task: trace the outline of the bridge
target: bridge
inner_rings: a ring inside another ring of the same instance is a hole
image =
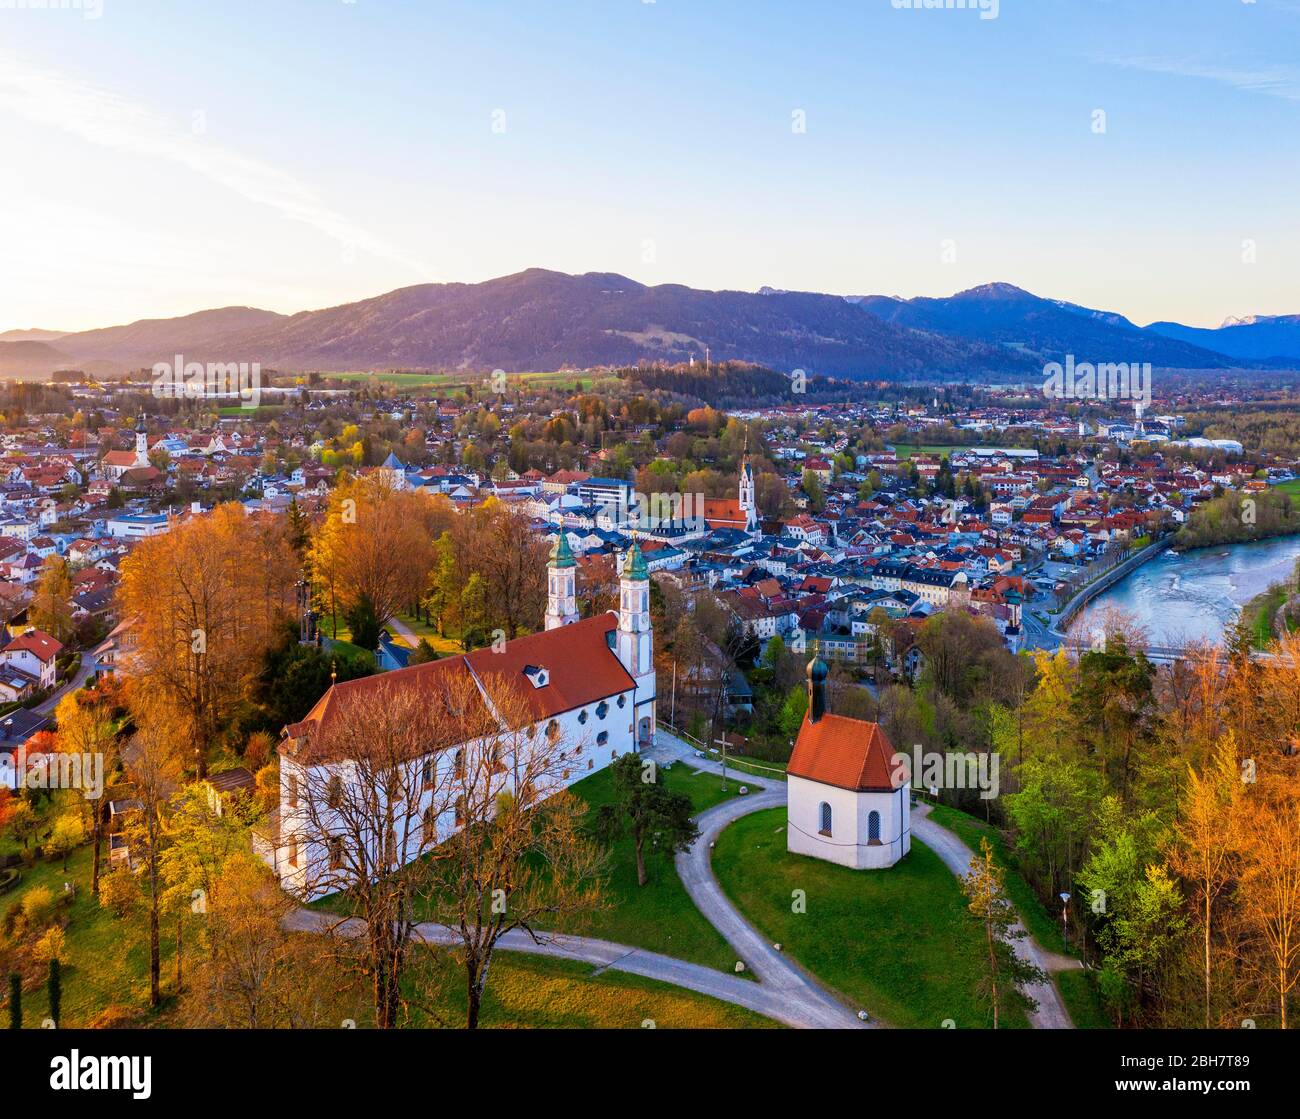
[[[1149,660],[1156,663],[1171,663],[1188,658],[1189,648],[1185,646],[1170,646],[1148,645],[1140,649]],[[1076,654],[1101,649],[1096,643],[1078,638],[1072,636],[1062,643],[1062,647]],[[1251,660],[1258,662],[1277,662],[1291,666],[1293,658],[1289,657],[1282,657],[1277,653],[1254,649],[1251,654]]]

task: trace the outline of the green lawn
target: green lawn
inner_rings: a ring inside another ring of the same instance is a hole
[[[1243,608],[1242,619],[1251,633],[1253,642],[1256,648],[1265,649],[1277,641],[1273,631],[1273,622],[1277,612],[1287,601],[1291,593],[1287,582],[1280,582],[1270,586],[1267,590],[1251,599]],[[1288,621],[1288,629],[1294,629]]]
[[[976,995],[982,960],[981,934],[967,916],[966,903],[956,880],[934,853],[914,838],[909,856],[888,871],[856,871],[786,852],[786,810],[778,808],[746,816],[723,831],[714,853],[713,868],[723,887],[742,912],[772,940],[826,983],[875,1016],[896,1027],[938,1028],[949,1018],[960,1028],[986,1028],[992,1016]],[[1028,1026],[1023,1012],[1004,1013],[1003,1022],[1018,1028]],[[795,890],[805,891],[806,913],[792,912]]]
[[[591,966],[580,962],[530,957],[503,952],[493,961],[481,1022],[482,1026],[548,1028],[640,1028],[647,1019],[661,1028],[774,1028],[777,1024],[751,1012],[672,985],[614,972],[593,973]],[[96,903],[89,893],[90,848],[86,846],[73,853],[66,876],[60,863],[41,862],[24,870],[19,886],[0,897],[0,915],[19,903],[28,890],[40,884],[59,894],[66,878],[79,888],[71,906],[60,911],[66,919],[66,953],[62,973],[62,1026],[85,1027],[108,1005],[128,1008],[142,1027],[176,1025],[174,930],[164,923],[161,937],[163,1004],[158,1012],[148,1010],[148,960],[147,915],[142,906],[122,920]],[[437,966],[442,972],[434,1015],[418,1015],[411,1026],[463,1025],[465,1009],[463,974],[444,956],[435,964],[416,958],[414,966]],[[23,997],[24,1025],[37,1029],[49,1011],[44,982],[27,983]],[[370,1008],[358,1006],[357,1022],[366,1023]],[[0,992],[0,1000],[7,998],[7,983]]]
[[[647,949],[728,972],[734,969],[736,954],[717,930],[698,912],[682,884],[670,859],[657,855],[647,859],[648,882],[644,887],[637,885],[633,841],[626,836],[612,845],[606,892],[609,907],[572,924],[559,926],[562,931],[570,931]],[[665,771],[665,782],[670,789],[689,795],[696,814],[729,797],[738,796],[736,780],[729,780],[727,793],[722,793],[720,775],[693,772],[681,761]],[[572,785],[573,792],[584,799],[593,810],[610,800],[613,791],[611,771],[605,770]]]
[[[935,805],[929,815],[935,823],[952,831],[975,853],[979,853],[981,838],[988,837],[996,859],[1006,871],[1006,890],[1030,935],[1044,948],[1053,952],[1074,954],[1065,945],[1061,928],[1059,914],[1049,915],[1043,903],[1019,872],[1014,855],[1008,851],[1002,835],[998,830],[975,817],[944,805]]]
[[[100,907],[89,891],[91,851],[87,844],[72,854],[66,875],[60,862],[40,862],[22,869],[22,879],[16,888],[0,898],[0,913],[19,903],[26,892],[41,884],[60,896],[66,880],[73,883],[77,892],[70,906],[59,911],[66,918],[65,937],[66,955],[62,968],[61,1026],[84,1027],[107,1005],[125,1006],[141,1015],[141,1024],[166,1024],[171,1006],[167,1001],[158,1013],[148,1009],[148,945],[147,916],[143,908],[120,920],[109,910]],[[44,983],[25,986],[23,998],[24,1024],[37,1028],[49,1010]],[[171,988],[175,964],[174,930],[164,925],[161,937],[162,980],[165,993]],[[107,872],[107,846],[105,842],[101,874]],[[7,997],[7,986],[0,996]]]
[[[743,1008],[681,988],[632,975],[609,971],[594,973],[590,964],[503,952],[494,959],[480,1016],[480,1027],[497,1028],[641,1029],[647,1028],[706,1029],[779,1028],[778,1024]],[[437,1015],[417,1015],[411,1025],[462,1027],[466,1004],[463,973],[444,956],[438,965],[441,984],[436,1002]]]
[[[1055,973],[1055,981],[1076,1028],[1083,1029],[1112,1029],[1113,1024],[1105,1012],[1093,972],[1081,969]]]
[[[424,639],[442,656],[459,654],[464,651],[459,641],[449,636],[441,636],[435,627],[412,614],[400,613],[397,619],[416,635],[417,639]],[[398,641],[408,645],[413,644],[401,634],[397,636]]]
[[[644,887],[637,885],[633,842],[626,835],[611,846],[605,892],[606,907],[559,923],[555,930],[597,938],[646,949],[731,973],[736,961],[735,952],[695,907],[680,880],[671,858],[647,855],[648,882]],[[727,793],[722,792],[720,775],[693,773],[685,763],[678,763],[664,771],[668,788],[689,795],[696,814],[726,798],[739,795],[737,780],[729,779]],[[586,801],[592,811],[612,799],[612,776],[608,768],[570,786],[574,794]],[[337,894],[312,902],[312,907],[338,913],[346,912],[347,898]]]
[[[778,761],[762,759],[753,759],[727,754],[727,768],[729,777],[733,770],[776,781],[785,780],[788,761]],[[710,750],[709,757],[716,762],[721,762],[720,751]]]

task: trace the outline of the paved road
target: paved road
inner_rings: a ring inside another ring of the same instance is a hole
[[[397,636],[406,640],[413,648],[418,647],[420,638],[408,625],[396,617],[389,619],[387,624],[394,632]]]
[[[32,709],[35,713],[50,714],[65,695],[81,688],[95,669],[96,663],[95,658],[92,652],[84,652],[82,656],[80,667],[74,677],[52,695]]]
[[[918,804],[911,814],[912,833],[936,853],[955,876],[964,877],[969,871],[973,853],[957,835],[928,818],[929,805]],[[1028,985],[1026,992],[1037,1001],[1037,1009],[1029,1014],[1030,1023],[1038,1029],[1073,1029],[1073,1024],[1056,987],[1049,976],[1044,982]],[[1027,935],[1012,942],[1018,956],[1030,960],[1045,971],[1059,971],[1070,965],[1080,967],[1078,962],[1046,951]]]
[[[602,940],[558,934],[540,934],[536,940],[520,929],[505,933],[498,945],[504,950],[581,961],[602,970],[625,972],[685,988],[747,1009],[793,1028],[811,1026],[803,1007],[790,1005],[784,992],[749,980],[652,952]],[[347,936],[361,936],[363,922],[301,908],[291,912],[284,927],[297,931]],[[455,930],[432,923],[417,925],[417,935],[427,943],[449,945],[457,942]]]

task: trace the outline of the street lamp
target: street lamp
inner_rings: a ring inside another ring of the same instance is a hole
[[[1071,895],[1069,892],[1061,892],[1060,895],[1063,907],[1062,913],[1063,927],[1063,938],[1068,947],[1068,905]]]

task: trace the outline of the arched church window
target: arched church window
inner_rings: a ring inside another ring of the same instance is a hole
[[[820,805],[820,834],[827,836],[832,835],[832,807],[827,803],[823,801]]]
[[[879,812],[872,810],[868,816],[868,838],[870,842],[880,842],[880,830],[881,820]]]

